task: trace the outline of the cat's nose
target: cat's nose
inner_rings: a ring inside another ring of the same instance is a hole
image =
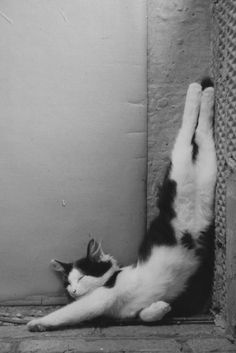
[[[75,288],[72,292],[74,295],[76,292]]]

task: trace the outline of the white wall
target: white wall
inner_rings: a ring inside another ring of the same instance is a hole
[[[146,18],[144,0],[72,0],[68,1],[56,0],[3,0],[0,4],[0,110],[1,114],[0,127],[0,299],[17,299],[26,296],[56,294],[61,286],[47,265],[52,257],[67,261],[84,255],[90,233],[99,240],[103,240],[103,246],[122,262],[127,263],[135,258],[138,244],[145,228],[146,107]]]

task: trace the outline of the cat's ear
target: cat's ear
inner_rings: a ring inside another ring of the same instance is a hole
[[[53,259],[52,259],[50,263],[51,266],[54,271],[59,272],[65,273],[69,273],[72,267],[72,264],[68,263],[66,263]]]
[[[94,261],[101,261],[104,256],[104,253],[102,249],[101,244],[96,241],[97,240],[91,239],[89,243],[88,242],[87,253],[87,257]]]

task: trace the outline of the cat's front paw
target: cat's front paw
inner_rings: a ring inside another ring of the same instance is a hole
[[[27,325],[28,330],[32,332],[43,332],[47,330],[47,326],[44,324],[43,323],[40,319],[34,319],[30,321]]]

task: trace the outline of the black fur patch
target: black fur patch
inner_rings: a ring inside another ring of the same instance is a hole
[[[66,289],[69,284],[68,279],[69,274],[71,271],[73,267],[73,264],[71,263],[66,263],[68,264],[63,263],[64,272],[62,274],[62,279],[64,288]]]
[[[99,262],[93,261],[87,257],[79,260],[78,260],[74,263],[74,267],[79,269],[80,270],[81,270],[84,275],[88,275],[96,277],[99,277],[103,275],[112,267],[112,263],[109,261],[106,262],[102,261]]]
[[[199,150],[199,146],[197,144],[195,140],[195,132],[192,138],[191,145],[192,143],[192,161],[194,162],[196,161]]]
[[[173,204],[176,194],[176,182],[169,178],[171,167],[171,163],[167,169],[167,170],[161,189],[160,189],[158,205],[159,211],[159,215],[155,218],[151,224],[149,229],[141,244],[139,251],[139,259],[143,261],[147,260],[150,255],[153,245],[165,245],[172,246],[177,243],[173,228],[171,224],[171,220],[176,216],[173,206]]]
[[[202,232],[201,237],[201,249],[196,249],[196,255],[200,257],[200,264],[198,269],[196,273],[188,280],[186,288],[184,292],[171,304],[172,308],[172,315],[181,316],[198,314],[202,313],[206,313],[209,309],[212,291],[212,284],[214,264],[214,228],[212,224],[206,231]]]
[[[206,77],[202,79],[201,82],[202,90],[203,90],[209,87],[214,87],[214,84],[211,78],[210,77]]]
[[[204,258],[210,256],[213,258],[214,256],[214,226],[212,223],[206,230],[201,232],[200,236],[199,236],[197,241],[198,247],[196,250],[196,255],[202,258]]]
[[[186,232],[185,232],[182,237],[181,240],[181,244],[188,249],[193,249],[195,246],[194,241],[190,233]]]
[[[114,287],[116,283],[117,277],[121,271],[122,270],[117,270],[108,280],[104,285],[105,287],[110,288]]]
[[[56,260],[61,266],[63,269],[63,273],[66,275],[68,275],[72,269],[73,268],[73,264],[71,263],[66,263]]]
[[[64,276],[66,277],[63,277],[63,285],[65,289],[66,287],[67,289],[68,285],[70,285],[70,284],[68,280],[68,276]]]

